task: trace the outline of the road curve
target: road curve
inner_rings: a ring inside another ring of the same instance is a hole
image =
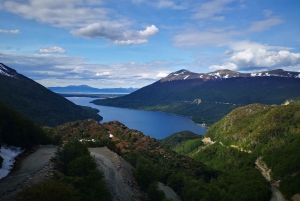
[[[273,186],[272,187],[271,189],[272,193],[272,197],[270,201],[285,201],[284,197],[283,196],[279,190]]]
[[[35,152],[31,154],[23,160],[21,164],[20,169],[16,171],[11,173],[6,177],[2,178],[0,181],[0,197],[1,197],[10,192],[14,191],[27,180],[30,179],[40,171],[46,166],[49,165],[51,157],[54,156],[54,152],[56,151],[57,147],[52,145],[43,145],[45,146],[40,146]]]
[[[129,163],[119,156],[114,152],[105,147],[99,148],[88,148],[91,154],[94,158],[99,168],[104,174],[104,178],[105,182],[113,197],[113,201],[134,201],[145,200],[145,197],[141,191],[140,191],[136,181],[135,180],[132,172],[133,168]]]

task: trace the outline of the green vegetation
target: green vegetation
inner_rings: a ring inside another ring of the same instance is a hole
[[[41,85],[26,77],[18,74],[16,78],[0,75],[0,101],[9,106],[15,109],[25,116],[31,119],[36,123],[46,126],[54,126],[62,124],[67,122],[86,119],[92,118],[96,120],[101,120],[101,117],[97,114],[97,110],[88,109],[78,106],[62,97],[59,95],[52,92]]]
[[[42,196],[44,200],[60,200],[81,201],[85,200],[94,201],[107,201],[112,199],[103,179],[103,174],[98,170],[95,162],[91,156],[86,146],[76,140],[68,143],[63,147],[59,147],[52,160],[59,170],[59,171],[52,180],[41,183],[36,185],[32,188],[25,189],[21,193],[22,200],[29,200],[33,201],[40,200]]]
[[[165,146],[167,146],[171,149],[172,149],[178,145],[179,143],[193,139],[203,138],[202,137],[202,136],[189,131],[181,131],[183,132],[178,132],[171,135],[161,140],[161,144]]]
[[[281,180],[280,184],[280,188],[284,194],[288,197],[300,192],[299,185],[300,157],[300,151],[299,147],[300,141],[300,104],[295,100],[292,105],[272,106],[258,104],[254,104],[241,107],[234,110],[221,120],[209,128],[205,136],[210,138],[216,144],[200,147],[199,151],[190,153],[195,160],[200,161],[212,168],[219,170],[228,174],[241,172],[246,175],[249,174],[254,174],[254,163],[257,158],[261,156],[266,163],[268,168],[272,169],[271,175],[274,180]],[[253,176],[253,181],[261,178]]]
[[[202,141],[203,137],[203,136],[195,134],[195,133],[188,131],[183,131],[171,135],[161,140],[161,144],[168,147],[169,148],[180,154],[187,155],[191,154],[195,151],[197,151],[199,147],[204,145]]]
[[[50,137],[43,131],[43,129],[37,126],[30,120],[19,113],[13,109],[8,107],[0,102],[0,139],[0,148],[3,143],[11,146],[15,146],[23,148],[28,148],[40,144],[46,144],[52,142]]]
[[[147,110],[163,111],[191,117],[192,120],[198,123],[205,123],[209,126],[218,121],[235,108],[253,103],[271,104],[280,104],[286,100],[300,96],[300,79],[280,77],[238,77],[227,79],[215,79],[205,80],[199,79],[181,80],[161,82],[159,81],[136,91],[128,95],[112,99],[98,100],[93,101],[95,104],[128,108]]]

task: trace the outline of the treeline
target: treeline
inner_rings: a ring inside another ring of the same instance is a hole
[[[42,144],[46,144],[51,142],[51,139],[41,127],[37,126],[34,122],[29,119],[25,117],[15,110],[7,106],[0,102],[0,142],[8,145],[15,146],[23,148],[28,148],[35,145]]]
[[[86,146],[76,140],[68,143],[63,147],[59,147],[52,159],[58,170],[54,175],[54,178],[48,181],[40,183],[31,188],[24,189],[20,194],[21,200],[24,201],[36,201],[40,200],[53,201],[51,200],[60,201],[83,201],[87,200],[92,201],[108,201],[112,199],[109,190],[106,188],[104,180],[103,173],[97,169],[97,165],[91,156]]]

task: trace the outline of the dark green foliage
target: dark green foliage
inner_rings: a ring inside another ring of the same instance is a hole
[[[228,175],[228,172],[235,172],[245,170],[239,174],[242,179],[247,175],[253,175],[254,180],[260,180],[247,168],[253,168],[256,158],[262,156],[263,161],[266,162],[267,166],[272,169],[272,178],[275,180],[281,180],[280,187],[284,194],[289,197],[299,192],[299,178],[298,174],[300,170],[300,106],[296,100],[295,104],[278,106],[270,106],[259,104],[248,105],[234,110],[220,121],[215,124],[208,129],[206,136],[217,142],[205,148],[193,155],[193,158],[200,161],[213,168],[223,171]],[[265,195],[265,191],[261,191],[261,195]],[[235,148],[231,147],[233,144]],[[232,180],[230,177],[228,180]],[[223,147],[220,142],[224,145]]]
[[[1,103],[0,104],[0,136],[2,143],[3,143],[24,148],[28,148],[35,145],[42,144],[46,144],[51,142],[50,138],[43,130],[43,129],[37,126],[30,120],[19,113],[13,109],[10,108]]]
[[[23,189],[23,191],[19,194],[21,198],[21,201],[41,201],[39,200],[48,201],[79,201],[78,192],[71,186],[61,182],[57,181],[47,181],[37,185],[32,188],[29,188]]]
[[[75,159],[77,159],[82,156],[89,156],[89,152],[86,146],[80,143],[79,141],[75,140],[71,142],[70,142],[66,145],[63,147],[59,147],[56,152],[54,157],[51,160],[58,165],[61,169],[63,173],[67,173],[68,170],[70,170],[70,167],[72,163]]]
[[[299,194],[300,192],[300,174],[299,171],[296,175],[290,176],[285,177],[280,183],[280,190],[289,198],[296,194]]]
[[[150,201],[162,201],[166,200],[166,196],[165,196],[164,192],[158,189],[158,185],[157,182],[152,182],[154,183],[151,183],[147,191],[147,196]]]
[[[9,76],[0,75],[0,101],[13,108],[31,119],[36,123],[47,126],[54,126],[62,124],[67,122],[92,118],[96,120],[102,120],[95,110],[80,107],[71,102],[57,94],[47,89],[41,85],[26,77],[19,74],[17,74],[17,78],[7,77]],[[10,69],[9,66],[5,68]],[[13,69],[10,70],[14,71]]]
[[[280,104],[286,100],[300,96],[300,79],[280,77],[238,77],[227,79],[219,79],[201,80],[203,79],[180,80],[164,82],[159,81],[145,87],[125,96],[112,99],[100,100],[95,100],[94,103],[104,105],[130,108],[137,109],[163,111],[188,116],[194,121],[198,123],[205,123],[211,125],[221,119],[233,109],[243,105],[254,103],[273,104]],[[201,104],[196,104],[192,102],[197,99],[201,99]]]
[[[185,141],[193,139],[202,138],[202,136],[189,131],[183,131],[181,132],[175,133],[161,140],[161,144],[170,148],[171,149],[172,149],[180,143]]]
[[[52,160],[65,175],[57,176],[57,180],[62,182],[73,187],[77,192],[78,196],[78,200],[82,201],[85,200],[94,201],[102,200],[104,201],[111,200],[111,196],[108,190],[105,185],[103,178],[103,174],[98,170],[95,162],[91,156],[86,146],[77,141],[72,141],[67,143],[64,147],[59,147]]]
[[[199,150],[204,144],[202,141],[202,138],[197,138],[199,139],[190,140],[182,142],[177,145],[172,149],[175,151],[180,154],[186,155],[190,155]]]

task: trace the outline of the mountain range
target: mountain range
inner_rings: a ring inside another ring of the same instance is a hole
[[[57,94],[49,90],[43,86],[28,78],[18,73],[13,69],[1,63],[0,64],[0,102],[1,102],[10,107],[15,109],[23,115],[31,119],[36,123],[46,126],[53,126],[62,124],[70,121],[81,120],[91,118],[98,120],[103,118],[97,114],[98,110],[90,108],[78,106]]]
[[[48,87],[48,89],[56,93],[106,93],[104,94],[111,93],[117,93],[126,94],[131,93],[137,90],[139,88],[104,88],[98,89],[100,88],[95,88],[85,85],[80,85],[74,86],[76,85],[69,85],[71,86],[61,87]]]
[[[221,70],[208,73],[194,73],[186,70],[182,70],[172,73],[158,81],[152,84],[142,88],[130,94],[117,98],[102,100],[94,100],[95,104],[128,108],[168,112],[191,117],[192,120],[201,124],[211,125],[218,121],[235,108],[245,105],[255,103],[259,103],[273,105],[277,105],[281,104],[288,99],[293,99],[300,96],[300,77],[298,72],[291,72],[278,69],[279,70],[256,72],[258,73],[243,73],[227,70]]]
[[[50,187],[41,181],[33,186],[29,192],[25,187],[23,193],[38,195],[36,201],[43,195],[71,195],[76,196],[79,191],[84,199],[95,183],[91,178],[102,178],[101,174],[96,174],[90,169],[98,167],[88,162],[87,158],[94,159],[81,143],[91,147],[106,147],[117,153],[132,165],[133,169],[126,169],[116,163],[116,172],[121,168],[126,179],[126,171],[132,173],[138,184],[133,184],[131,180],[126,180],[129,189],[134,186],[144,191],[149,200],[167,200],[158,188],[158,182],[164,183],[180,196],[182,200],[194,201],[207,200],[241,201],[250,199],[260,201],[271,200],[271,184],[281,190],[287,198],[292,199],[295,194],[299,195],[300,175],[300,148],[300,128],[299,73],[280,70],[255,73],[249,75],[227,70],[204,74],[198,74],[183,70],[171,74],[155,83],[123,97],[106,100],[102,103],[136,107],[143,109],[159,109],[180,114],[190,114],[193,118],[203,116],[208,120],[214,116],[222,119],[209,127],[204,137],[188,132],[179,132],[160,141],[133,130],[118,122],[109,122],[102,124],[94,120],[73,121],[95,113],[91,108],[87,114],[85,109],[75,105],[5,65],[0,63],[0,143],[26,148],[39,144],[54,143],[59,145],[68,142],[66,146],[61,146],[55,154],[60,157],[63,165],[72,169],[65,171],[61,168],[56,168],[55,178],[46,177],[55,188]],[[56,127],[37,127],[28,117],[43,125],[50,123],[56,125],[62,122],[69,122]],[[101,164],[108,168],[107,160],[101,160]],[[77,157],[79,152],[86,153],[84,158]],[[210,112],[211,116],[206,118],[203,112]],[[57,186],[69,187],[67,191]],[[0,167],[3,160],[0,155]],[[17,109],[21,114],[10,107]]]

